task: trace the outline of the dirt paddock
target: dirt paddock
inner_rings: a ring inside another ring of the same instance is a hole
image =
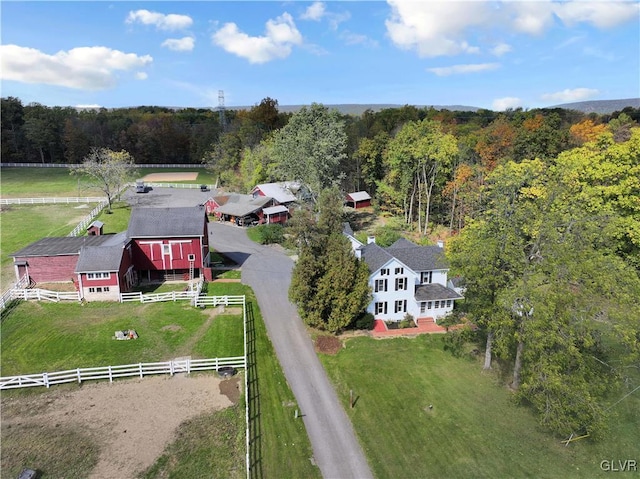
[[[179,374],[174,376],[156,376],[139,379],[117,380],[112,383],[85,383],[77,390],[57,393],[53,390],[45,394],[28,397],[2,398],[2,415],[3,427],[13,424],[17,426],[33,424],[55,426],[67,423],[84,428],[101,442],[98,463],[89,477],[96,479],[121,479],[132,478],[153,464],[172,441],[176,430],[181,423],[200,414],[226,408],[239,401],[241,382],[239,377],[222,380],[212,372],[191,377]]]
[[[153,181],[160,182],[167,181],[165,182],[180,181],[192,181],[197,180],[198,172],[167,172],[165,173],[152,173],[147,175],[142,178],[144,181],[155,182]]]

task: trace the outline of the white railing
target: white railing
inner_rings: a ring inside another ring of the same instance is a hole
[[[162,188],[172,188],[195,189],[200,189],[202,184],[190,183],[170,183],[148,182],[144,181],[146,186]],[[210,190],[215,189],[215,185],[204,185]]]
[[[33,289],[23,289],[13,288],[9,290],[10,295],[10,299],[37,300],[45,300],[55,302],[63,301],[64,300],[77,301],[81,300],[79,292],[59,292],[35,288]]]
[[[195,306],[215,306],[222,305],[226,306],[231,305],[245,305],[245,296],[230,295],[228,296],[198,296],[195,300]]]
[[[197,291],[171,291],[173,292],[157,293],[149,293],[145,294],[138,292],[120,293],[120,302],[137,302],[146,303],[161,302],[183,300],[190,300],[199,294]]]
[[[32,204],[57,204],[64,203],[62,204],[81,203],[93,203],[105,201],[105,197],[44,197],[40,198],[0,198],[0,205],[10,205],[15,204],[19,205]]]
[[[128,377],[142,377],[150,375],[163,374],[189,373],[197,371],[218,370],[223,367],[246,368],[245,356],[236,357],[201,359],[178,359],[164,362],[144,363],[100,367],[80,368],[62,371],[37,374],[0,377],[0,390],[42,386],[49,388],[52,385],[75,382],[80,383],[84,381],[108,379],[112,383],[114,379]]]

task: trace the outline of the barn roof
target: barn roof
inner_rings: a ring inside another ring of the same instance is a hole
[[[289,211],[287,207],[283,205],[279,205],[275,206],[266,208],[263,209],[263,213],[267,215],[272,215],[274,214],[287,212]]]
[[[263,194],[265,196],[273,198],[279,203],[287,203],[296,201],[296,198],[292,191],[296,191],[300,188],[300,184],[295,182],[276,182],[278,183],[257,184],[252,191],[253,192],[259,189]]]
[[[365,191],[357,191],[359,192],[355,192],[347,194],[347,198],[353,201],[361,201],[370,200],[371,196]]]
[[[76,273],[99,272],[109,272],[118,271],[121,263],[124,247],[128,241],[124,232],[113,236],[109,241],[99,246],[85,246],[80,250],[80,254],[75,271]]]
[[[108,241],[114,235],[101,235],[97,236],[67,237],[46,237],[34,242],[14,253],[9,255],[14,257],[60,256],[71,255],[77,255],[83,246],[98,246]]]
[[[226,202],[215,210],[218,213],[240,217],[254,213],[260,210],[267,204],[272,201],[273,198],[266,196],[259,196],[255,198],[251,195],[231,194]]]
[[[133,208],[131,214],[127,232],[129,238],[158,237],[189,237],[202,236],[204,233],[204,225],[207,220],[205,208],[201,206],[196,206],[192,207],[162,208]]]

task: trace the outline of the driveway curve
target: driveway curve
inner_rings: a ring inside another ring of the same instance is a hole
[[[212,247],[242,265],[242,282],[253,288],[270,338],[285,375],[300,408],[302,416],[312,447],[315,461],[325,479],[367,479],[373,477],[361,447],[357,440],[350,421],[341,405],[321,363],[316,354],[311,340],[294,306],[288,301],[288,291],[294,262],[278,249],[257,244],[249,240],[244,229],[229,225],[211,222],[209,226],[209,242]]]

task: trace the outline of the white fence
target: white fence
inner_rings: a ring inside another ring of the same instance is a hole
[[[148,303],[172,301],[183,300],[191,300],[199,294],[197,291],[172,291],[174,292],[158,293],[149,293],[145,294],[138,292],[120,293],[120,302],[135,302]]]
[[[200,189],[202,184],[186,183],[170,183],[148,182],[144,181],[146,186],[162,188],[171,188],[194,189]],[[215,189],[215,185],[204,185],[210,190]]]
[[[22,167],[45,168],[68,168],[78,166],[78,164],[41,163],[0,163],[0,167]],[[189,164],[191,163],[186,164],[136,164],[132,167],[137,168],[180,168],[184,169],[191,168],[206,168],[206,165],[199,163]]]
[[[33,289],[23,289],[13,288],[8,291],[9,295],[9,299],[38,300],[43,300],[57,302],[66,300],[71,301],[80,301],[80,296],[78,292],[59,292],[35,288]]]
[[[197,307],[201,306],[236,305],[245,305],[245,296],[228,295],[230,296],[198,296],[195,300],[195,306]]]
[[[223,367],[246,368],[245,356],[236,357],[204,359],[185,359],[162,362],[144,363],[102,367],[80,368],[56,372],[27,375],[0,377],[0,390],[42,386],[49,388],[52,385],[75,382],[80,383],[84,381],[108,379],[111,383],[115,379],[129,377],[142,377],[150,375],[164,374],[189,373],[198,371],[217,370]]]
[[[41,198],[4,198],[0,199],[0,205],[8,205],[15,204],[19,205],[30,204],[53,204],[90,203],[95,203],[105,201],[105,197],[43,197]]]

